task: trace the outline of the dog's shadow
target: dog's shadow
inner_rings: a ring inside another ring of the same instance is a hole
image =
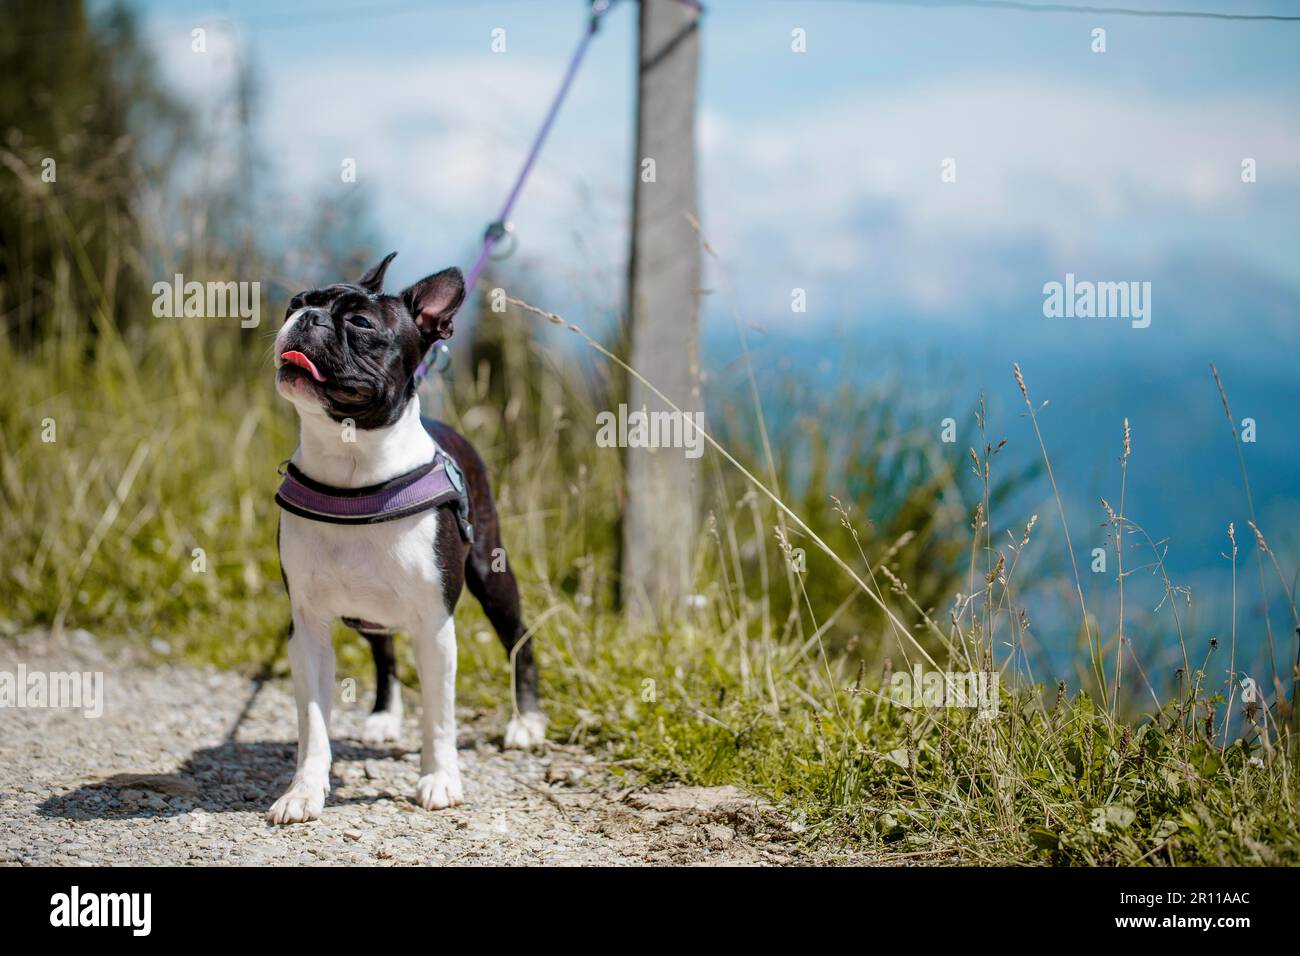
[[[296,743],[260,742],[228,742],[194,751],[181,767],[173,773],[119,773],[45,800],[38,808],[40,815],[78,820],[170,817],[197,811],[213,813],[236,812],[263,812],[289,787],[296,763]],[[352,761],[372,759],[400,759],[408,752],[400,747],[376,748],[337,739],[331,742],[335,761]],[[372,796],[359,796],[340,799],[332,795],[331,803],[369,803],[398,798],[397,794],[382,793]]]

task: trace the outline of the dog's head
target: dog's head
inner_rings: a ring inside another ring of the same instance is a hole
[[[425,278],[395,296],[382,293],[383,276],[396,253],[391,253],[354,284],[337,284],[296,294],[291,300],[275,343],[277,390],[303,413],[324,413],[336,421],[350,419],[361,429],[381,428],[396,422],[414,393],[414,372],[431,345],[452,335],[452,321],[466,294],[461,270],[452,267]]]

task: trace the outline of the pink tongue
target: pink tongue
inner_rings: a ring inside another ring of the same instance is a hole
[[[318,370],[309,358],[299,351],[287,351],[281,354],[282,361],[298,366],[308,371],[317,382],[324,382],[325,378]]]

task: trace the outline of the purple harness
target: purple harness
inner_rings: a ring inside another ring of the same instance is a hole
[[[276,503],[284,510],[306,519],[337,524],[369,524],[394,520],[413,515],[455,502],[458,527],[466,542],[473,542],[473,529],[469,519],[469,504],[463,477],[458,465],[438,447],[431,462],[406,474],[380,484],[356,489],[340,489],[317,482],[305,475],[291,462],[286,463],[283,481],[275,496]],[[392,630],[384,625],[354,618],[343,618],[344,623],[368,636],[391,634]]]
[[[303,474],[293,463],[288,463],[275,499],[282,509],[303,518],[334,524],[369,524],[389,521],[413,515],[455,502],[460,531],[467,541],[472,541],[473,536],[469,518],[469,505],[462,473],[454,461],[439,448],[429,463],[384,483],[355,489],[334,488],[316,481]]]

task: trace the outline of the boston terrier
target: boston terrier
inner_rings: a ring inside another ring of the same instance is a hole
[[[392,253],[353,284],[337,284],[293,296],[275,342],[276,388],[300,415],[300,441],[277,499],[282,509],[278,535],[279,556],[291,606],[289,650],[298,714],[297,768],[290,787],[269,809],[267,820],[280,825],[319,818],[329,786],[329,720],[334,688],[333,621],[341,619],[371,640],[379,692],[363,736],[371,744],[396,739],[401,723],[401,694],[395,671],[393,632],[404,632],[413,640],[422,701],[422,758],[415,800],[426,809],[446,808],[464,800],[456,746],[455,701],[456,648],[453,613],[464,584],[480,603],[514,664],[515,708],[503,740],[506,747],[529,748],[544,740],[546,721],[537,699],[537,675],[530,641],[525,641],[517,584],[504,554],[485,464],[467,440],[445,424],[421,418],[414,373],[433,343],[451,337],[454,316],[466,296],[462,273],[453,267],[429,276],[394,296],[381,292]]]

